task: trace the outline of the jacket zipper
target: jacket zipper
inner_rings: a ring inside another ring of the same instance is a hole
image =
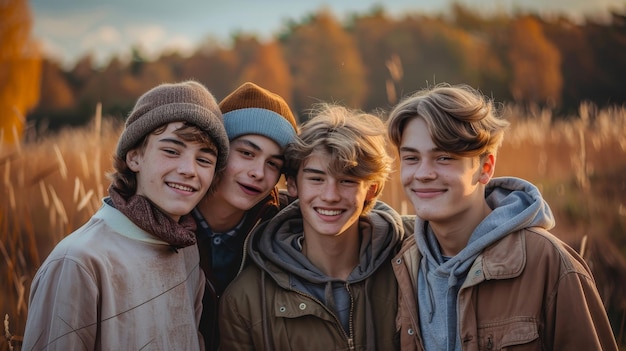
[[[345,286],[347,292],[350,297],[350,305],[349,326],[349,330],[350,334],[348,338],[348,342],[349,350],[355,350],[354,339],[354,328],[353,324],[354,304],[353,296],[350,289],[349,285],[346,281]],[[343,330],[343,327],[340,328]]]

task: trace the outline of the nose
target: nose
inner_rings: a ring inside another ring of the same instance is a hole
[[[262,162],[254,162],[248,171],[248,176],[255,179],[259,180],[264,178],[264,163]]]
[[[333,180],[328,180],[324,185],[321,194],[320,198],[324,201],[331,202],[338,201],[340,200],[340,196],[338,188],[337,182]]]
[[[179,159],[177,171],[179,173],[188,177],[193,177],[197,175],[197,165],[195,157],[180,157]]]
[[[427,161],[422,161],[417,166],[415,170],[414,176],[416,180],[422,181],[426,181],[431,180],[436,178],[436,173],[434,168],[431,162]]]

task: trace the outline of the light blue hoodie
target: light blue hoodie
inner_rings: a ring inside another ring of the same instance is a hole
[[[510,233],[529,227],[541,227],[547,230],[552,229],[555,223],[550,208],[534,185],[522,179],[511,177],[492,178],[485,190],[486,201],[493,211],[477,226],[470,237],[467,245],[455,257],[443,258],[434,234],[426,221],[416,218],[415,233],[418,248],[422,255],[418,280],[418,295],[420,326],[425,350],[461,350],[460,338],[458,334],[458,319],[457,314],[458,294],[469,269],[478,255],[486,248]]]

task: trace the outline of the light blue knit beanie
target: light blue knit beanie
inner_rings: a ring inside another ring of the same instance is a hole
[[[223,114],[224,124],[229,141],[246,134],[257,134],[270,138],[283,148],[296,137],[297,129],[296,120],[285,100],[280,96],[250,82],[246,82],[222,100],[219,105]]]

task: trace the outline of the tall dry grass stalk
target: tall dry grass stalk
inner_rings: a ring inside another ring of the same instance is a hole
[[[95,125],[76,130],[66,130],[33,144],[0,146],[0,170],[2,178],[0,193],[0,255],[3,263],[0,268],[0,312],[5,316],[5,338],[11,338],[12,343],[0,342],[0,351],[14,346],[18,349],[26,320],[29,289],[35,272],[55,244],[87,221],[97,209],[108,185],[103,183],[104,179],[103,172],[111,168],[111,159],[122,123],[96,118]],[[11,328],[9,332],[9,319]]]
[[[122,125],[97,116],[94,124],[82,129],[65,131],[33,144],[0,146],[0,256],[0,315],[9,315],[11,331],[5,326],[5,335],[11,335],[19,348],[19,336],[23,335],[30,284],[37,269],[56,243],[68,234],[85,223],[100,206],[108,185],[103,174],[110,169],[112,155]],[[525,178],[539,186],[554,212],[557,220],[556,234],[566,239],[579,239],[585,236],[584,253],[601,235],[610,236],[614,241],[625,243],[622,254],[626,257],[626,234],[622,228],[626,228],[626,181],[623,176],[626,166],[626,109],[621,106],[597,111],[591,106],[581,107],[581,114],[587,113],[586,122],[581,123],[579,118],[569,122],[554,118],[550,111],[542,110],[533,111],[531,116],[522,115],[522,110],[509,105],[505,111],[512,124],[498,157],[496,175],[507,175]],[[407,202],[396,171],[385,187],[381,199],[402,213],[412,213],[411,203]],[[590,191],[583,195],[577,176],[579,172],[587,180]],[[0,351],[8,349],[8,343],[0,341]],[[398,65],[391,60],[391,67]]]

